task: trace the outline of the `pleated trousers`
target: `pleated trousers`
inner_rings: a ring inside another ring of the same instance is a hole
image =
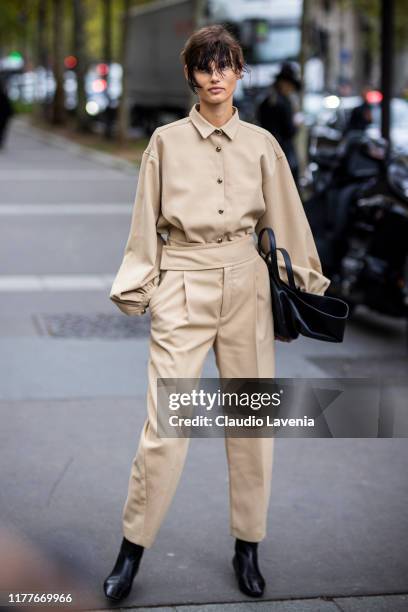
[[[148,367],[147,415],[131,467],[127,496],[122,515],[123,533],[128,540],[148,548],[152,546],[173,498],[183,469],[190,441],[189,437],[161,438],[157,431],[157,378],[184,378],[199,379],[208,351],[213,348],[220,378],[273,378],[275,374],[275,354],[272,307],[267,266],[259,254],[251,233],[230,241],[200,244],[183,242],[170,237],[162,253],[160,282],[152,294],[150,302],[151,324]],[[226,437],[225,442],[229,481],[230,531],[232,536],[251,542],[258,542],[265,538],[271,486],[274,437]]]

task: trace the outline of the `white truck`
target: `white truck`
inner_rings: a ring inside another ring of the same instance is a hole
[[[250,71],[238,82],[234,97],[234,103],[239,108],[241,118],[249,121],[253,120],[255,102],[270,83],[284,60],[296,62],[300,49],[302,0],[156,0],[150,3],[132,9],[130,15],[128,49],[126,61],[128,97],[127,104],[131,114],[131,124],[140,127],[151,133],[157,126],[185,116],[195,99],[185,80],[180,53],[189,35],[198,28],[211,23],[220,23],[228,26],[242,45],[246,62]]]

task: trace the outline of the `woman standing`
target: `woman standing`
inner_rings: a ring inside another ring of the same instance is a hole
[[[152,546],[176,490],[189,445],[189,438],[161,438],[157,431],[157,377],[199,379],[208,350],[213,347],[220,378],[273,378],[275,374],[274,335],[268,270],[255,245],[254,235],[267,225],[273,228],[279,246],[284,246],[290,253],[298,287],[323,295],[330,282],[323,274],[314,241],[286,158],[276,139],[264,129],[241,120],[232,101],[237,81],[245,68],[242,49],[229,31],[220,25],[211,25],[192,33],[181,53],[186,81],[199,98],[186,117],[155,129],[143,155],[129,234],[122,262],[109,296],[125,314],[142,315],[149,305],[151,316],[150,352],[148,366],[147,416],[131,469],[127,499],[123,511],[123,539],[114,568],[103,584],[108,599],[119,601],[128,595],[145,549]],[[235,539],[234,568],[240,589],[249,596],[259,597],[264,593],[265,581],[258,566],[257,545],[265,537],[273,458],[274,438],[236,438],[225,436],[230,486],[230,533]],[[161,233],[168,234],[166,243]]]

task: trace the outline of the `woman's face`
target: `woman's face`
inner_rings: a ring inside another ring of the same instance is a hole
[[[233,94],[236,87],[237,80],[242,78],[242,74],[235,73],[231,67],[224,67],[222,74],[216,70],[215,63],[212,62],[208,71],[195,69],[194,72],[194,77],[200,88],[197,88],[197,94],[200,100],[208,104],[218,104],[230,98]],[[187,68],[185,65],[184,70],[187,79]]]

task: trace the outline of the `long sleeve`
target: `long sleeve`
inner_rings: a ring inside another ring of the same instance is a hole
[[[154,133],[142,156],[129,233],[122,262],[113,283],[110,293],[110,298],[126,315],[140,315],[144,313],[149,303],[151,295],[159,281],[161,255],[164,242],[162,237],[157,231],[157,221],[159,217],[161,208],[161,187],[160,160],[154,149]]]
[[[267,160],[263,160],[263,194],[266,207],[264,213],[258,220],[255,230],[257,234],[265,227],[271,227],[275,233],[277,246],[285,248],[290,255],[296,284],[301,290],[323,295],[330,284],[331,280],[323,275],[321,264],[310,226],[308,221],[287,159],[278,142],[271,136],[268,140],[270,147],[270,154]],[[288,281],[282,253],[278,251],[278,264],[280,277],[286,282]],[[268,236],[264,235],[262,241],[262,249],[265,254],[268,249]]]

